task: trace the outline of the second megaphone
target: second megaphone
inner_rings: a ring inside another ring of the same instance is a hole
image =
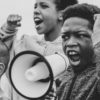
[[[56,54],[44,57],[40,54],[36,52],[30,51],[24,51],[15,56],[11,63],[9,73],[11,83],[14,88],[19,94],[28,99],[38,99],[45,96],[50,90],[52,87],[54,78],[64,71],[68,66],[69,64],[68,58],[65,55],[56,53]]]

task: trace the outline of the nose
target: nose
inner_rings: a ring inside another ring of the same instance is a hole
[[[76,47],[78,46],[77,38],[76,40],[76,38],[72,36],[69,40],[69,42],[68,40],[66,46],[69,47],[73,47],[71,48]]]
[[[35,8],[34,9],[34,15],[38,15],[40,12],[40,10],[38,6]]]

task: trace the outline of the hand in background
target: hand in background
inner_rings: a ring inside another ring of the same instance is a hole
[[[7,21],[8,28],[9,30],[13,30],[16,29],[16,28],[21,26],[21,23],[22,17],[16,14],[12,14],[8,16]]]
[[[44,47],[42,47],[41,44],[40,46],[38,42],[37,44],[37,39],[33,37],[27,35],[23,35],[21,39],[21,40],[15,42],[14,48],[15,50],[15,54],[17,54],[23,51],[29,50],[37,52],[41,54],[45,53],[44,52]]]
[[[93,36],[92,34],[93,45],[95,45],[100,42],[100,14],[96,14],[95,16],[94,14],[94,19],[95,21],[93,29]]]
[[[13,15],[9,15],[7,19],[6,23],[3,24],[0,29],[0,39],[6,44],[9,49],[11,49],[13,41],[14,41],[14,37],[15,37],[18,29],[17,29],[20,25],[21,27],[21,23],[20,23],[22,19],[22,17],[18,15],[12,14]]]

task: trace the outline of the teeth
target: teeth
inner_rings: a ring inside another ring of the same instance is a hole
[[[39,25],[42,21],[43,23],[43,20],[37,17],[38,18],[34,18],[34,21],[36,25]]]
[[[36,18],[34,20],[35,22],[40,21],[40,19]]]
[[[69,55],[74,55],[79,54],[77,52],[71,51],[70,50]]]

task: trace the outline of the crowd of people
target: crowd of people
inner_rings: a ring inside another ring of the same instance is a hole
[[[1,49],[0,49],[3,55],[3,59],[1,54],[0,58],[1,60],[0,73],[1,78],[0,83],[0,100],[27,100],[29,99],[23,97],[16,92],[10,83],[9,78],[9,66],[13,58],[19,53],[23,51],[29,50],[38,52],[39,53],[44,56],[52,55],[56,52],[63,53],[69,60],[69,65],[67,69],[57,77],[53,84],[52,89],[46,96],[40,99],[41,100],[99,100],[100,98],[100,84],[100,70],[99,69],[100,65],[100,57],[99,55],[100,51],[99,29],[100,31],[99,25],[100,27],[100,8],[94,5],[84,3],[79,5],[77,0],[36,0],[34,8],[34,12],[33,17],[38,35],[43,35],[43,38],[41,40],[37,38],[39,37],[33,36],[23,35],[21,39],[17,41],[16,40],[16,35],[18,31],[18,27],[20,27],[22,18],[20,15],[10,15],[8,18],[6,23],[1,27],[0,32],[0,43]]]

